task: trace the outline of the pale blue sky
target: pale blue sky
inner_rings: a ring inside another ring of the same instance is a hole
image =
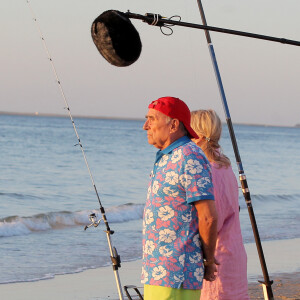
[[[155,12],[167,17],[174,15],[181,15],[183,21],[202,24],[196,0],[181,1],[177,0],[84,0],[31,0],[31,4],[37,16],[72,112],[75,115],[143,118],[147,111],[147,106],[150,101],[162,96],[177,96],[184,100],[192,110],[202,108],[214,108],[224,121],[224,114],[203,30],[174,27],[174,35],[167,37],[161,34],[159,28],[152,27],[138,20],[132,21],[140,34],[143,46],[141,57],[135,64],[126,68],[119,68],[109,65],[98,52],[92,41],[90,34],[90,27],[94,19],[105,10],[114,9],[138,13]],[[292,126],[300,122],[300,47],[292,46],[217,33],[211,33],[233,123],[253,123]],[[33,112],[65,114],[64,105],[56,82],[26,1],[1,0],[0,7],[1,14],[0,39],[1,47],[0,64],[1,70],[0,111],[35,113]],[[254,0],[250,1],[232,0],[202,0],[208,25],[292,39],[300,41],[300,0]]]

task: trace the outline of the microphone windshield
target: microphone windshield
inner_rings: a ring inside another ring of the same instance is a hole
[[[121,67],[128,66],[135,62],[139,57],[141,52],[142,46],[139,34],[129,19],[124,13],[114,10],[109,10],[104,12],[95,19],[92,25],[91,30],[92,38],[99,52],[107,61],[113,65]]]

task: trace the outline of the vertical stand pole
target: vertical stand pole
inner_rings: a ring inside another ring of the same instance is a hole
[[[265,260],[260,238],[256,222],[249,190],[245,174],[243,168],[233,127],[229,111],[225,94],[216,58],[213,45],[211,39],[209,31],[205,29],[205,33],[210,54],[213,65],[216,78],[218,85],[221,98],[223,106],[230,135],[237,164],[239,173],[239,177],[241,184],[243,193],[248,210],[249,215],[253,231],[257,249],[264,278],[264,282],[259,282],[263,285],[264,297],[267,300],[274,300],[271,284],[272,285],[273,281],[270,281]],[[203,25],[207,26],[206,20],[201,0],[197,0]]]

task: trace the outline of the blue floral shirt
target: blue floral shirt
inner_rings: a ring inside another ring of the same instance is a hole
[[[192,202],[207,199],[214,199],[210,165],[202,150],[187,137],[182,137],[163,150],[158,151],[153,170],[150,175],[150,180],[143,221],[143,256],[142,283],[151,285],[189,289],[201,289],[204,271],[201,245],[199,236],[197,210]]]

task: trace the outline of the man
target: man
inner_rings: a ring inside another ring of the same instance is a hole
[[[157,152],[153,171],[151,172],[147,198],[144,212],[143,227],[143,258],[142,281],[144,285],[144,300],[151,300],[182,299],[199,300],[203,277],[207,280],[211,281],[215,279],[214,273],[216,269],[214,257],[214,253],[217,234],[217,216],[214,201],[211,173],[209,163],[201,149],[189,139],[198,137],[190,125],[190,110],[182,100],[172,97],[164,97],[150,103],[143,129],[147,131],[148,142],[160,150]]]

